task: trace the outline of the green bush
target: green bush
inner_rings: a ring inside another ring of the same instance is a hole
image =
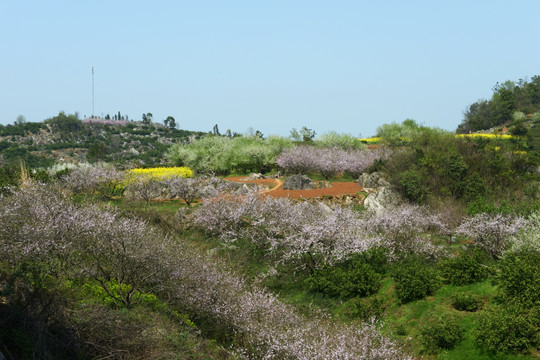
[[[306,279],[310,291],[323,293],[330,296],[346,298],[356,296],[366,296],[375,293],[380,287],[382,276],[373,269],[371,265],[361,258],[356,258],[337,265],[327,265],[316,271]]]
[[[493,282],[499,286],[505,301],[520,304],[526,307],[540,306],[540,252],[524,249],[517,252],[509,254],[500,261],[499,266],[500,270]]]
[[[539,344],[539,337],[537,333],[539,326],[538,316],[530,312],[524,311],[516,307],[508,308],[499,306],[490,308],[480,315],[478,320],[479,324],[477,329],[474,332],[474,337],[476,342],[479,347],[491,353],[516,352],[526,352],[530,349]]]
[[[387,272],[389,262],[388,257],[388,249],[381,247],[375,247],[366,251],[356,254],[351,257],[349,261],[353,262],[356,261],[361,261],[365,262],[370,265],[373,270],[378,273],[382,275],[386,274]]]
[[[489,274],[488,268],[483,263],[485,256],[479,249],[475,249],[464,252],[456,257],[446,259],[442,261],[439,266],[441,274],[447,283],[458,286],[461,286],[484,280]]]
[[[385,303],[383,298],[375,296],[371,297],[363,298],[354,298],[345,303],[341,312],[348,318],[356,318],[364,320],[368,320],[374,318],[379,319],[383,316],[385,309]]]
[[[429,352],[436,352],[440,349],[450,349],[460,343],[464,338],[464,330],[456,319],[452,318],[443,318],[428,326],[421,328],[420,330],[422,337],[422,342]]]
[[[401,302],[405,303],[416,300],[425,298],[427,296],[432,295],[439,286],[438,274],[432,265],[421,259],[414,259],[408,259],[396,265],[393,273],[393,277],[395,281],[395,287],[396,295]]]
[[[9,187],[15,186],[19,183],[20,177],[20,167],[14,164],[11,164],[0,167],[0,194],[5,193],[3,192],[8,192]]]
[[[42,169],[37,169],[30,171],[30,177],[33,179],[43,183],[47,183],[51,180],[49,175],[46,170]]]
[[[428,194],[428,188],[424,185],[423,181],[423,177],[418,170],[408,170],[400,174],[400,184],[402,188],[404,195],[410,200],[414,202],[421,203],[425,201]]]
[[[485,195],[487,190],[485,183],[481,177],[476,173],[474,173],[464,181],[464,185],[462,197],[466,200],[472,200]]]
[[[463,197],[465,190],[466,184],[465,179],[467,175],[468,167],[462,156],[458,153],[454,153],[449,156],[441,161],[441,166],[443,170],[442,174],[448,181],[448,187],[454,197],[459,198]]]
[[[513,208],[504,202],[500,203],[497,203],[493,200],[487,198],[483,196],[479,196],[467,204],[467,211],[468,215],[472,216],[483,213],[492,214],[498,214],[507,215],[514,212]]]
[[[330,131],[319,136],[315,141],[315,146],[325,147],[329,147],[331,148],[336,147],[344,149],[365,149],[366,145],[358,140],[357,138],[349,134],[340,134],[334,131]]]
[[[474,312],[480,309],[482,303],[481,299],[477,296],[470,294],[458,294],[452,297],[452,306],[457,310],[461,311]]]

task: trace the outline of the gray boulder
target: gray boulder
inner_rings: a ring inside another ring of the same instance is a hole
[[[388,210],[392,209],[396,207],[403,202],[401,195],[390,187],[382,187],[378,192],[369,194],[364,201],[364,205],[367,210],[374,213],[378,215],[383,213]]]
[[[206,185],[201,189],[199,191],[199,196],[202,198],[211,198],[216,197],[219,195],[219,191],[214,187],[210,185]]]
[[[304,175],[300,175],[296,174],[298,175],[293,175],[288,177],[284,182],[282,188],[288,190],[296,190],[313,189],[314,187],[313,181],[308,177]]]
[[[260,173],[252,173],[245,179],[249,181],[251,180],[255,180],[266,179],[266,177]]]
[[[254,189],[254,187],[247,184],[241,184],[239,188],[233,192],[237,195],[241,195],[240,196],[248,194],[248,193]]]

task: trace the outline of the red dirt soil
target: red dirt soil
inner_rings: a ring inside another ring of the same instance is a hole
[[[316,198],[324,196],[354,195],[361,191],[362,187],[356,182],[332,182],[332,187],[306,190],[286,190],[282,188],[283,181],[279,179],[244,180],[247,178],[245,177],[231,177],[224,179],[226,180],[241,183],[252,183],[265,185],[272,188],[263,192],[265,194],[275,197],[284,197],[296,199],[301,198]]]

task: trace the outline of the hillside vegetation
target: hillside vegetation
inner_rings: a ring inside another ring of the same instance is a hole
[[[21,123],[0,129],[0,359],[26,359],[414,359],[531,360],[537,358],[540,339],[540,177],[534,141],[536,119],[515,111],[509,136],[473,133],[460,136],[440,129],[423,126],[412,120],[379,126],[376,143],[365,144],[346,134],[329,133],[317,139],[307,127],[304,136],[263,138],[261,133],[243,136],[201,135],[146,123],[84,124],[74,116],[61,114],[40,124]],[[373,185],[363,184],[356,196],[364,203],[339,201],[324,196],[310,200],[272,197],[272,190],[226,180],[224,175],[246,175],[257,171],[268,177],[307,176],[322,184],[377,179]],[[52,164],[60,160],[52,147],[78,155],[77,164]],[[393,201],[378,209],[369,207],[367,200],[391,193]]]

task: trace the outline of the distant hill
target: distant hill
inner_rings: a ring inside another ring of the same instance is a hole
[[[0,124],[0,162],[13,162],[21,159],[25,161],[28,167],[35,168],[49,166],[56,162],[69,162],[78,163],[82,162],[111,161],[128,165],[156,165],[165,163],[164,154],[170,146],[176,143],[184,143],[203,136],[208,133],[173,128],[149,121],[139,122],[120,120],[91,119],[79,120],[76,115],[60,114],[37,124],[28,122],[5,126]]]

